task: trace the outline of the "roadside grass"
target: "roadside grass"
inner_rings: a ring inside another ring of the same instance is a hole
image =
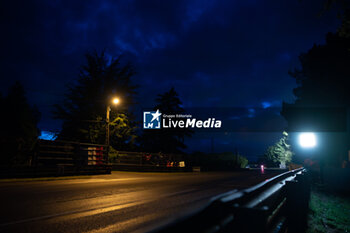
[[[307,233],[319,232],[350,232],[350,198],[335,194],[333,194],[316,190],[313,190],[311,193],[309,208],[308,228]]]

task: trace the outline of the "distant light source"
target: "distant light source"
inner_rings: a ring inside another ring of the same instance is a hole
[[[264,165],[262,165],[260,166],[261,172],[263,175],[264,173]]]
[[[299,143],[301,147],[306,148],[312,148],[316,146],[316,137],[314,133],[309,132],[307,133],[301,133],[299,136]]]
[[[261,103],[261,104],[264,109],[266,109],[270,107],[271,107],[271,103],[266,101],[264,102]]]
[[[57,136],[55,133],[48,131],[41,131],[41,136],[40,134],[39,139],[48,140],[54,140],[58,137]]]
[[[120,101],[119,98],[113,98],[112,102],[114,103],[112,104],[119,104]]]

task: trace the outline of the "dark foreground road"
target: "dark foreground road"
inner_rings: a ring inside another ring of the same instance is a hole
[[[111,175],[105,175],[86,177],[75,179],[42,181],[0,182],[0,232],[121,232],[144,232],[174,219],[189,212],[193,211],[207,203],[211,198],[219,194],[235,189],[241,189],[251,186],[277,174],[278,171],[266,171],[264,176],[258,171],[243,171],[245,172],[217,173],[144,173],[115,172]]]

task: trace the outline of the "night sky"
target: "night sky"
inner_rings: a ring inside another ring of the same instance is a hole
[[[185,107],[264,107],[279,108],[283,100],[289,102],[293,101],[292,89],[296,86],[295,81],[288,75],[288,71],[298,66],[298,55],[309,50],[315,44],[323,44],[326,32],[335,32],[340,23],[333,9],[319,16],[323,6],[322,1],[300,1],[296,0],[280,1],[259,1],[255,0],[233,1],[206,1],[202,0],[170,1],[108,1],[104,0],[94,1],[1,1],[1,93],[6,94],[7,89],[18,79],[25,87],[30,103],[37,105],[42,114],[39,126],[41,130],[56,131],[60,130],[60,123],[51,118],[52,105],[62,101],[66,85],[74,81],[84,60],[83,55],[88,51],[105,49],[109,55],[123,54],[125,61],[130,61],[138,72],[133,81],[140,85],[138,98],[142,107],[153,106],[156,95],[175,87]],[[234,133],[226,133],[215,140],[215,150],[231,150],[236,147],[249,156],[261,154],[267,145],[274,142],[281,134],[272,134],[268,137],[260,133],[245,135]],[[210,148],[212,135],[208,134],[188,141],[190,148]],[[258,116],[252,116],[257,122],[262,121]],[[278,125],[284,120],[280,117]],[[251,143],[256,145],[252,150]]]

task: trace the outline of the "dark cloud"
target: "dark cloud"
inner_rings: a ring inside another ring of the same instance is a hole
[[[58,124],[49,118],[52,104],[61,102],[65,85],[76,78],[79,67],[84,61],[83,54],[90,50],[106,49],[110,55],[124,54],[125,60],[130,60],[134,65],[138,73],[134,81],[140,85],[139,95],[143,106],[151,106],[156,95],[174,86],[180,94],[185,106],[203,106],[240,107],[259,106],[266,101],[277,107],[284,100],[292,100],[292,90],[295,85],[294,81],[287,75],[287,71],[298,65],[297,56],[306,51],[315,43],[322,43],[327,32],[336,30],[338,22],[333,12],[327,12],[322,17],[317,16],[323,5],[318,1],[258,1],[252,0],[240,1],[186,0],[178,1],[146,1],[142,0],[124,1],[101,0],[69,1],[7,1],[1,3],[1,53],[0,69],[2,93],[16,80],[21,80],[28,92],[28,96],[31,102],[37,104],[43,115],[40,127],[47,130],[59,128]]]

